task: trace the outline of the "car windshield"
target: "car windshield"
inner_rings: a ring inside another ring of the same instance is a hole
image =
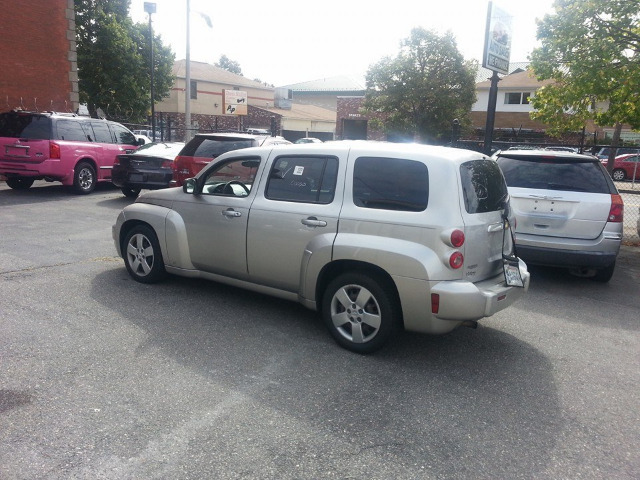
[[[567,159],[559,157],[540,157],[536,156],[524,157],[518,157],[500,156],[497,161],[502,170],[508,186],[514,187],[596,193],[610,193],[610,188],[606,178],[606,173],[598,161]]]
[[[8,112],[0,114],[0,137],[34,139],[47,140],[51,139],[51,119],[45,116],[15,112]]]
[[[183,147],[185,144],[178,143],[174,144],[160,143],[149,143],[144,145],[143,145],[132,154],[136,155],[155,156],[159,157],[168,158],[175,158]]]

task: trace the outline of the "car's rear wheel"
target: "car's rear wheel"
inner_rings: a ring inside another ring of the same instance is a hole
[[[86,194],[90,193],[95,189],[97,181],[96,172],[93,166],[87,162],[80,162],[76,167],[74,173],[74,192],[81,194]]]
[[[161,251],[157,237],[154,231],[150,228],[144,225],[137,225],[132,228],[125,237],[123,254],[127,270],[134,280],[143,283],[155,283],[165,278],[166,272]]]
[[[400,321],[400,308],[387,283],[377,276],[372,276],[359,273],[346,273],[335,278],[328,286],[323,297],[322,312],[325,323],[335,340],[342,346],[349,350],[359,353],[370,353],[379,349],[389,340]]]
[[[612,176],[613,180],[617,181],[621,181],[625,179],[626,175],[625,171],[622,169],[616,169],[612,172]]]
[[[8,177],[6,181],[7,184],[10,188],[18,190],[25,190],[30,188],[34,184],[34,179],[21,177]]]
[[[126,187],[122,187],[121,190],[124,195],[129,198],[136,198],[139,194],[141,190],[141,189],[132,188]]]
[[[607,267],[603,269],[598,269],[595,274],[593,278],[596,281],[605,283],[609,281],[612,277],[615,269],[615,262]]]

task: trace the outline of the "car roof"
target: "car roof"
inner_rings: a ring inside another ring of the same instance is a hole
[[[221,138],[236,139],[255,139],[262,136],[246,133],[238,132],[234,133],[230,132],[214,132],[212,133],[197,133],[196,136],[199,137],[215,139]]]

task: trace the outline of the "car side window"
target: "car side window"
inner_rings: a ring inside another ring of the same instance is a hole
[[[274,161],[269,177],[265,193],[266,198],[272,200],[324,204],[332,203],[335,193],[338,168],[338,161],[336,157],[318,156],[281,156]]]
[[[203,183],[202,193],[208,195],[216,195],[242,197],[247,197],[255,181],[257,171],[260,163],[260,159],[256,157],[236,159],[220,164],[206,174]]]
[[[88,141],[87,137],[82,127],[82,123],[77,121],[71,120],[58,120],[56,123],[57,137],[59,140],[74,141],[79,141],[84,142]]]
[[[122,126],[117,124],[111,124],[110,126],[114,133],[118,144],[137,145],[137,142],[135,137],[129,130]]]
[[[93,141],[101,143],[114,143],[112,138],[111,133],[106,123],[102,122],[93,122],[92,120],[91,124],[94,134]]]
[[[356,159],[354,166],[353,181],[353,201],[356,206],[364,208],[417,212],[425,210],[428,204],[429,192],[429,178],[427,166],[420,162],[405,159],[374,157],[361,157]]]

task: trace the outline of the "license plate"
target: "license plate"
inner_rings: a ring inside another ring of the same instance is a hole
[[[129,181],[132,182],[140,182],[144,181],[144,178],[142,174],[131,174],[129,177]]]
[[[504,259],[504,273],[506,284],[510,286],[525,287],[520,273],[519,264],[517,261]]]

